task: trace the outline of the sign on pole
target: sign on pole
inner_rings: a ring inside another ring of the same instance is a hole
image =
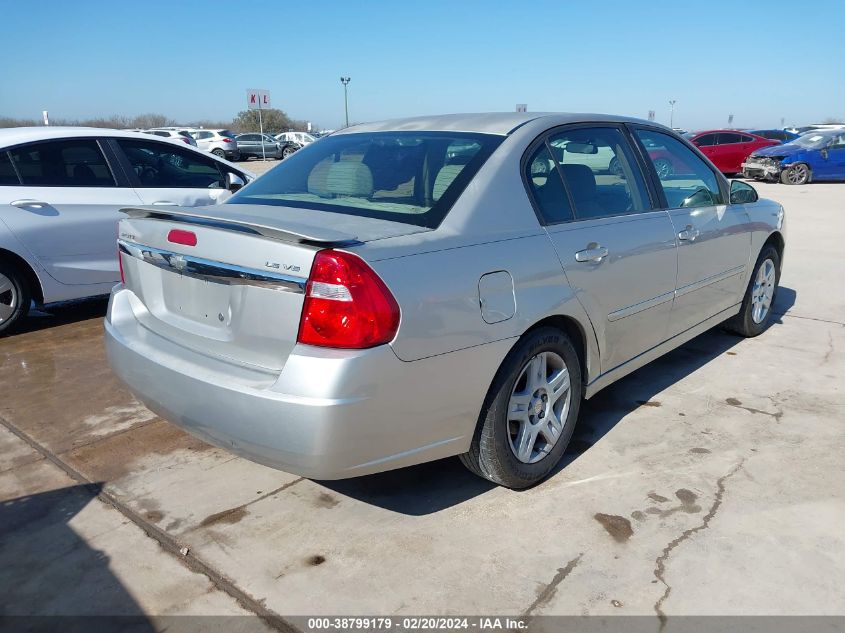
[[[49,126],[49,122],[48,111],[44,110],[42,113],[43,118],[43,122],[45,126]]]
[[[648,119],[649,121],[653,121],[655,120],[656,112],[653,110],[649,110],[648,113]]]
[[[263,130],[263,124],[261,110],[270,108],[270,95],[268,90],[254,89],[248,89],[247,94],[248,110],[258,110],[261,143],[262,147],[262,160],[266,160],[264,135]]]
[[[527,111],[527,104],[516,104],[516,112],[519,113],[526,113]]]
[[[729,114],[728,121],[728,126],[730,127],[732,124],[734,119],[734,115],[733,114]]]
[[[267,109],[271,107],[270,94],[268,90],[250,89],[247,92],[248,109]]]

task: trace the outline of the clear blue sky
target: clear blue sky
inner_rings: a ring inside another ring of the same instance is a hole
[[[513,110],[516,103],[527,103],[530,111],[597,111],[644,117],[655,109],[658,121],[669,123],[669,99],[676,99],[675,125],[693,129],[723,126],[732,112],[736,127],[779,126],[782,116],[788,124],[804,124],[830,117],[845,118],[845,38],[840,34],[845,5],[842,0],[794,1],[603,1],[535,0],[524,2],[457,0],[390,1],[156,0],[0,0],[4,39],[0,76],[0,115],[38,118],[44,108],[54,117],[75,118],[156,112],[181,120],[228,119],[245,107],[245,88],[269,88],[274,107],[328,129],[343,123],[342,74],[353,78],[349,86],[350,120],[359,121],[433,113]]]

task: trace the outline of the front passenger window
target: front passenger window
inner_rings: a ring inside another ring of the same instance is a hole
[[[646,129],[637,129],[636,134],[644,145],[653,164],[669,208],[688,208],[724,204],[716,175],[701,158],[679,140],[665,133]]]

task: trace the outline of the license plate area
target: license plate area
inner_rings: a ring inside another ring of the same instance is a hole
[[[222,281],[196,277],[174,272],[164,272],[165,281],[161,287],[166,310],[173,315],[204,325],[222,329],[226,329],[231,321],[233,293],[237,293],[240,287]]]

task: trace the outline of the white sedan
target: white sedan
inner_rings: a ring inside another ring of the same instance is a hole
[[[256,176],[228,162],[179,142],[152,137],[148,134],[93,128],[34,127],[0,129],[0,336],[25,317],[33,301],[38,305],[107,294],[120,277],[116,247],[117,223],[124,215],[120,209],[141,204],[191,207],[219,203]]]

